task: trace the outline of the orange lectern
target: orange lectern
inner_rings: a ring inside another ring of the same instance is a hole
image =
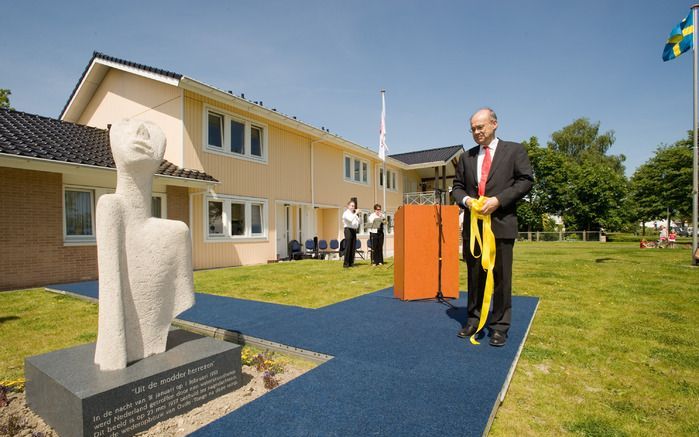
[[[394,264],[394,296],[402,300],[411,300],[435,298],[438,292],[439,250],[439,233],[438,218],[440,205],[404,205],[395,214]],[[441,206],[442,226],[442,270],[441,285],[442,293],[445,298],[459,298],[459,253],[458,249],[459,237],[458,206]]]

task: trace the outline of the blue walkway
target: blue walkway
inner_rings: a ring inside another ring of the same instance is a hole
[[[501,348],[490,347],[485,337],[477,347],[455,335],[465,321],[466,296],[463,292],[454,310],[433,301],[405,302],[394,299],[390,288],[319,309],[308,309],[201,294],[197,294],[195,306],[181,315],[180,319],[220,328],[283,344],[335,356],[332,360],[257,399],[194,433],[195,436],[348,436],[381,435],[387,436],[450,435],[459,436],[482,435],[489,425],[489,420],[525,337],[538,303],[538,298],[518,297],[513,298],[513,323],[507,344]],[[97,297],[96,282],[48,287],[92,297]]]

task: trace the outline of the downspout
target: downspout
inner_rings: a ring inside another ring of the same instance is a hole
[[[315,176],[314,153],[314,144],[324,141],[325,137],[324,136],[310,142],[310,151],[311,181],[311,203],[313,215],[313,227],[316,235],[318,233],[316,228],[317,224],[316,218],[315,203]]]

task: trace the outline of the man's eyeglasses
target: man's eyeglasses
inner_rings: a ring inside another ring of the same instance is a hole
[[[476,126],[472,126],[469,130],[470,133],[474,133],[482,131],[485,129],[486,125],[480,125]]]

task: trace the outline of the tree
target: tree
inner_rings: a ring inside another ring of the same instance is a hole
[[[0,108],[13,109],[15,109],[10,106],[9,96],[12,92],[8,89],[0,89]]]
[[[614,143],[614,131],[599,134],[599,123],[591,124],[587,118],[580,118],[552,134],[552,139],[545,148],[540,146],[535,136],[524,142],[531,160],[535,179],[533,190],[526,199],[530,204],[519,207],[526,220],[538,220],[542,227],[547,215],[562,216],[568,228],[582,230],[593,230],[603,227],[610,231],[622,228],[628,220],[624,206],[626,202],[628,190],[628,182],[624,174],[623,155],[614,156],[605,154]]]
[[[659,146],[652,157],[637,169],[631,179],[631,196],[636,207],[636,220],[644,222],[666,216],[668,208],[673,215],[684,221],[689,221],[691,216],[692,200],[691,194],[692,188],[692,132],[690,131],[687,139],[681,140],[670,146]]]
[[[592,123],[585,117],[577,119],[560,130],[555,132],[551,135],[552,139],[548,144],[549,148],[562,153],[570,157],[575,161],[579,163],[586,161],[601,161],[605,162],[623,174],[624,171],[623,164],[625,160],[625,155],[606,155],[616,139],[613,130],[600,134],[600,122]]]

